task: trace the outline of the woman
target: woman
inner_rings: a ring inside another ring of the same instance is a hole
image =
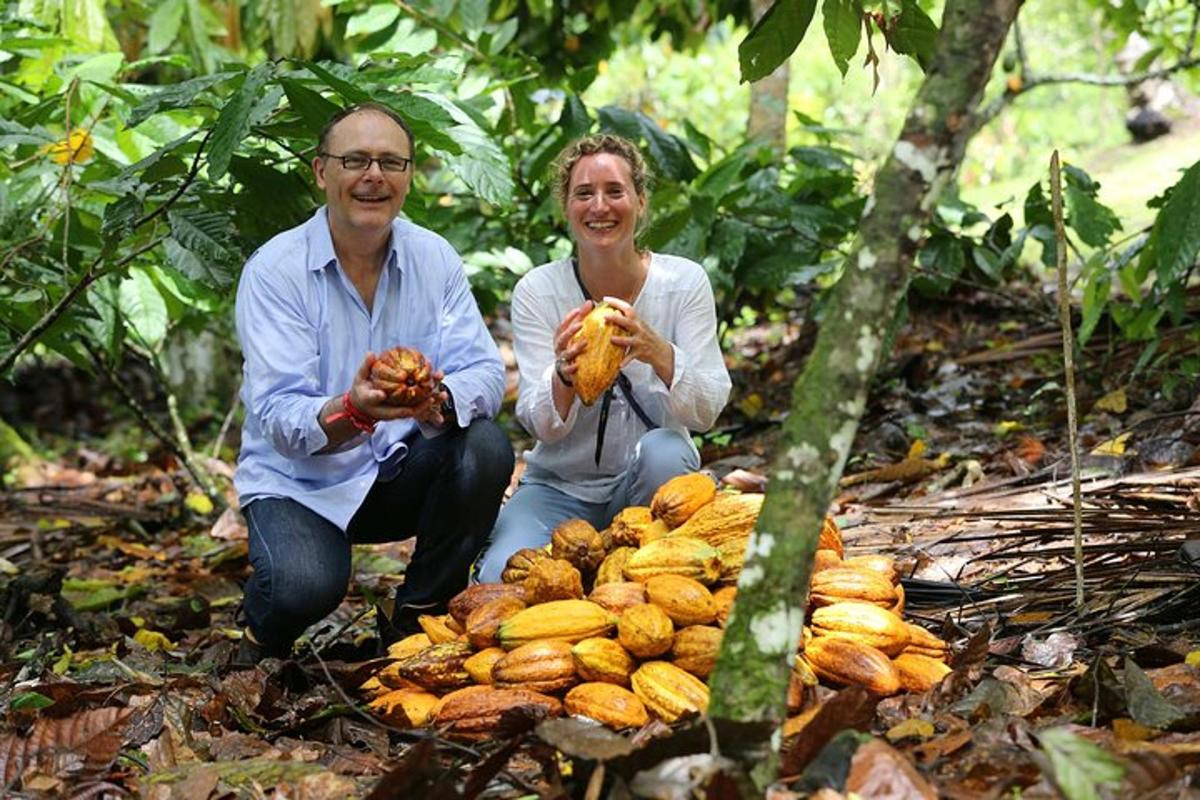
[[[497,582],[509,556],[520,548],[545,546],[558,523],[571,518],[586,519],[598,529],[607,527],[614,515],[627,505],[647,505],[656,488],[670,478],[699,468],[700,462],[688,430],[709,430],[727,400],[731,385],[718,344],[713,293],[702,267],[691,260],[639,250],[634,238],[647,214],[647,169],[637,147],[614,135],[594,135],[573,143],[558,158],[555,190],[575,242],[577,257],[544,264],[523,277],[514,290],[511,312],[520,383],[516,416],[538,442],[524,454],[526,468],[517,491],[501,511],[488,546],[477,563],[476,580]],[[621,376],[606,395],[587,408],[577,399],[572,380],[583,343],[569,343],[597,299],[619,309],[608,320],[620,330],[612,342],[628,349]]]

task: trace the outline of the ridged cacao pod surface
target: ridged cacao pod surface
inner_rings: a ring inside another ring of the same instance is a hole
[[[605,550],[601,536],[591,524],[581,519],[566,520],[555,528],[551,536],[551,554],[554,558],[568,561],[583,573],[593,573],[605,558]]]
[[[900,691],[900,676],[892,661],[878,649],[850,640],[831,637],[814,637],[806,646],[804,656],[819,678],[841,685],[860,685],[876,695],[889,696]]]
[[[475,608],[467,618],[465,626],[467,641],[475,648],[481,650],[498,645],[497,631],[501,623],[526,607],[525,601],[514,596],[500,596]]]
[[[589,595],[588,599],[619,616],[628,608],[647,602],[644,584],[638,582],[621,580],[623,581],[597,585]]]
[[[712,479],[701,473],[688,473],[668,480],[655,493],[651,502],[651,508],[654,516],[662,520],[669,528],[674,529],[683,525],[694,513],[714,499],[716,492],[716,485]]]
[[[910,635],[907,624],[893,613],[874,604],[856,601],[845,601],[817,608],[811,616],[811,626],[814,636],[829,636],[853,640],[874,647],[889,656],[895,656],[903,651],[910,641]]]
[[[671,535],[685,536],[705,540],[716,547],[730,539],[745,537],[751,533],[761,510],[765,494],[744,494],[720,492],[708,503],[697,510],[680,526],[673,530]]]
[[[566,695],[563,702],[565,710],[569,714],[587,717],[614,729],[639,728],[650,720],[644,704],[633,692],[611,683],[592,682],[578,685],[571,689]]]
[[[721,629],[707,625],[693,625],[683,628],[675,633],[670,653],[672,662],[682,669],[701,678],[707,678],[714,666],[718,655],[723,634]]]
[[[484,739],[495,733],[504,712],[521,707],[531,713],[550,717],[562,715],[562,705],[557,699],[540,693],[523,689],[500,689],[487,686],[473,686],[448,695],[441,700],[434,716],[434,724],[445,729],[450,737],[475,741]]]
[[[450,600],[448,607],[449,614],[461,624],[465,624],[467,618],[475,608],[499,597],[515,597],[524,601],[524,589],[521,584],[503,583],[482,583],[471,585]]]
[[[668,537],[653,541],[639,548],[630,558],[623,569],[626,579],[637,581],[645,581],[657,575],[680,575],[692,578],[706,585],[715,582],[720,575],[721,564],[719,551],[704,541],[687,537]]]
[[[502,623],[498,631],[498,637],[503,647],[510,650],[522,644],[540,639],[558,639],[572,643],[595,636],[604,636],[610,633],[616,624],[615,616],[598,604],[585,600],[559,600],[533,606],[519,612]]]
[[[911,653],[903,653],[892,660],[899,675],[900,685],[903,690],[913,692],[925,692],[931,689],[950,673],[951,669],[939,659]]]
[[[582,319],[581,328],[572,336],[571,345],[581,340],[586,341],[586,348],[575,360],[576,370],[573,380],[576,394],[584,405],[590,406],[610,387],[616,378],[627,349],[612,344],[612,337],[619,334],[621,329],[607,322],[608,316],[622,313],[606,303],[600,302]]]
[[[879,573],[848,567],[837,567],[814,574],[811,579],[810,590],[810,602],[815,606],[821,606],[849,600],[855,600],[872,603],[888,609],[898,600],[894,585]]]
[[[513,553],[509,558],[501,575],[502,582],[507,583],[522,584],[527,576],[530,568],[534,563],[551,559],[550,555],[545,549],[523,548]]]
[[[626,611],[621,616],[617,627],[619,644],[640,660],[665,654],[671,647],[674,635],[674,625],[664,610],[651,603],[634,606]]]
[[[576,643],[572,648],[572,654],[575,660],[576,670],[583,680],[591,682],[602,682],[628,686],[631,674],[638,665],[629,652],[615,640],[598,637],[592,637]]]
[[[708,687],[696,677],[671,663],[663,661],[649,661],[642,664],[631,676],[631,682],[634,693],[641,699],[651,713],[668,723],[675,722],[685,714],[703,712],[707,710],[710,696]]]
[[[562,559],[553,558],[535,562],[529,569],[523,584],[529,605],[533,606],[555,600],[578,599],[583,597],[583,585],[580,571],[571,563]]]
[[[473,651],[468,643],[456,641],[431,646],[395,663],[394,668],[401,677],[411,681],[431,691],[444,691],[464,687],[472,683],[472,679],[463,664]]]
[[[423,354],[418,351],[401,346],[390,349],[378,357],[371,368],[370,378],[374,387],[385,392],[387,396],[386,402],[393,405],[409,407],[418,405],[428,399],[437,390],[437,384],[433,377],[434,369]]]
[[[651,603],[663,609],[676,626],[701,625],[715,622],[717,611],[712,594],[705,585],[694,579],[679,575],[658,575],[648,579],[645,584],[647,596]]]
[[[510,651],[494,664],[492,670],[493,684],[499,688],[522,688],[549,694],[553,694],[576,684],[578,680],[571,644],[560,640],[540,640],[527,643]]]

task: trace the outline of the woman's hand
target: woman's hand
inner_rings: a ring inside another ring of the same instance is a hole
[[[566,387],[572,385],[578,367],[574,360],[586,349],[586,342],[582,339],[572,343],[572,338],[581,328],[583,318],[594,308],[594,303],[589,300],[568,313],[561,322],[554,336],[555,372]]]
[[[649,325],[639,318],[632,306],[623,300],[613,297],[605,297],[603,301],[622,312],[608,317],[608,323],[621,329],[619,334],[613,336],[611,341],[616,346],[629,348],[622,367],[635,360],[649,364],[660,378],[669,386],[673,377],[674,361],[674,351],[670,343],[662,337]]]

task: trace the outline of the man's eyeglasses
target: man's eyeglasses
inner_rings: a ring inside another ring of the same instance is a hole
[[[382,172],[395,173],[401,173],[406,172],[413,159],[397,156],[387,156],[375,158],[360,154],[338,155],[325,152],[318,154],[322,157],[336,159],[342,163],[343,168],[349,171],[361,172],[369,170],[372,163],[378,163]]]

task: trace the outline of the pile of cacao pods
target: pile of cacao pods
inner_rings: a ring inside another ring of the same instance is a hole
[[[669,723],[707,708],[710,693],[705,681],[715,664],[745,553],[764,495],[718,492],[711,478],[695,472],[670,480],[657,491],[649,507],[626,507],[603,532],[578,519],[556,527],[547,549],[518,551],[508,561],[500,583],[471,585],[451,601],[447,615],[420,617],[422,631],[396,643],[388,650],[393,661],[361,687],[374,714],[401,728],[434,725],[449,736],[481,740],[495,730],[505,710],[522,707],[552,716],[565,713],[590,718],[615,729],[639,727],[654,717]],[[810,606],[789,689],[789,710],[799,710],[806,687],[860,685],[879,695],[928,690],[949,672],[946,642],[903,619],[904,597],[893,560],[880,554],[845,558],[838,526],[828,517],[822,529],[810,589]]]

